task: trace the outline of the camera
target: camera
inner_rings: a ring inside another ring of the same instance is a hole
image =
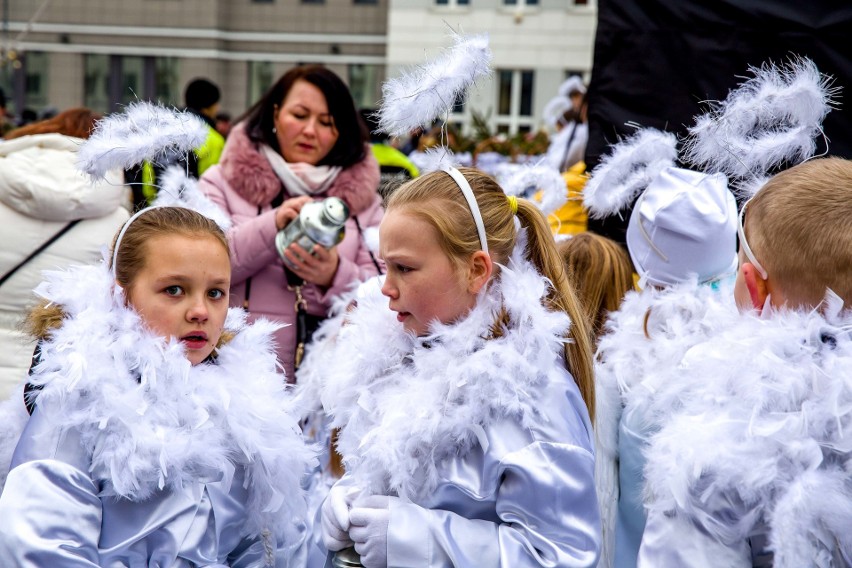
[[[320,245],[326,249],[330,249],[340,243],[345,235],[345,223],[349,216],[349,209],[344,201],[336,197],[329,197],[319,201],[313,201],[306,204],[301,208],[298,216],[276,234],[275,245],[279,255],[287,266],[291,265],[284,253],[291,243],[296,243],[305,250],[312,253],[314,245]]]

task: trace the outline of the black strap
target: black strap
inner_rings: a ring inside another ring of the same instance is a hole
[[[40,246],[18,264],[0,278],[0,287],[13,275],[21,268],[42,252],[76,225],[81,220],[77,219],[69,223],[58,232]]]
[[[0,279],[0,286],[1,286],[19,270],[27,263],[39,255],[45,249],[57,241],[55,240],[57,239],[69,231],[70,231],[73,226],[80,222],[80,219],[75,219],[66,225],[57,233],[45,241],[41,246],[36,249],[26,258],[20,262]]]
[[[560,171],[566,171],[567,169],[565,166],[571,146],[576,134],[577,123],[578,122],[574,121],[571,133],[565,145],[561,161],[560,160],[559,167]]]
[[[377,270],[378,275],[382,275],[383,272],[379,264],[372,251],[367,244],[363,237],[363,230],[357,217],[358,216],[352,216],[361,237],[364,245],[367,250],[372,262]]]

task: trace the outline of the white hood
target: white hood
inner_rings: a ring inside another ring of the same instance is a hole
[[[123,175],[118,170],[108,173],[105,181],[93,182],[89,176],[79,171],[76,166],[76,154],[83,140],[58,134],[42,134],[22,137],[0,143],[0,201],[12,209],[26,216],[49,221],[70,221],[76,219],[101,217],[115,210],[128,199],[127,188],[123,183]]]

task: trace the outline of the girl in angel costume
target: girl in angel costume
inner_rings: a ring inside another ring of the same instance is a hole
[[[226,234],[212,219],[185,207],[158,206],[138,212],[120,229],[109,262],[47,273],[35,293],[43,300],[29,313],[28,328],[39,341],[24,399],[4,402],[4,409],[24,420],[5,422],[0,447],[8,473],[0,500],[0,558],[2,566],[297,566],[304,538],[304,499],[299,481],[314,460],[312,451],[304,444],[282,373],[278,371],[272,339],[276,326],[266,321],[247,326],[244,312],[227,308],[231,269]]]
[[[600,522],[593,481],[594,459],[590,413],[594,399],[589,331],[543,216],[532,202],[507,196],[493,179],[477,170],[446,167],[405,184],[391,196],[380,230],[380,251],[388,267],[381,298],[365,293],[338,332],[320,395],[334,427],[340,428],[338,446],[347,472],[332,488],[321,509],[322,538],[329,551],[354,545],[364,567],[407,566],[596,566],[598,557]]]

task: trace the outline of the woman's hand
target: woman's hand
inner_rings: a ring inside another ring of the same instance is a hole
[[[296,243],[292,243],[284,252],[285,256],[289,262],[288,268],[305,281],[324,287],[329,287],[334,279],[339,263],[339,257],[336,247],[328,250],[319,245],[314,245],[312,255]]]
[[[284,201],[276,210],[275,218],[276,226],[279,231],[288,225],[291,221],[297,217],[302,207],[312,199],[308,196],[301,196],[299,197],[291,198]]]

